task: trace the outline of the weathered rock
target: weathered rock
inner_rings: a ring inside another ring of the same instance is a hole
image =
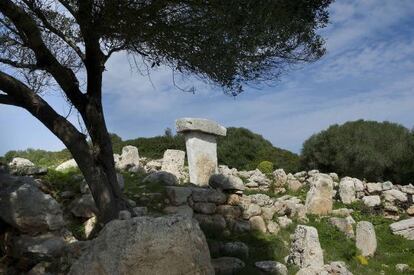
[[[255,267],[259,269],[262,273],[268,274],[281,275],[287,275],[288,273],[287,267],[283,264],[279,262],[273,261],[258,261],[260,262],[255,262]]]
[[[355,222],[351,216],[349,216],[345,218],[332,217],[329,219],[330,223],[340,230],[342,232],[349,238],[354,238],[355,234],[354,235],[353,225]]]
[[[40,191],[33,179],[26,177],[15,177],[4,174],[0,174],[0,218],[20,231],[27,233],[31,233],[44,232],[50,230],[58,230],[64,226],[64,222],[61,208],[58,202],[49,195]]]
[[[392,182],[388,181],[384,182],[382,184],[382,190],[384,191],[393,189],[393,185]]]
[[[183,168],[184,170],[185,156],[185,152],[181,150],[177,150],[169,149],[164,152],[161,170],[172,174],[178,179],[182,178]]]
[[[191,218],[192,216],[193,218],[193,209],[187,205],[182,205],[178,206],[169,206],[163,209],[164,213],[169,214],[174,214],[186,216]]]
[[[117,168],[122,170],[126,170],[135,169],[139,167],[140,167],[139,157],[138,148],[134,146],[129,145],[122,147],[122,153],[118,161],[115,162]]]
[[[95,216],[93,216],[83,223],[84,227],[84,233],[86,238],[89,238],[91,235],[97,224],[97,217]]]
[[[35,166],[34,163],[27,159],[19,157],[14,157],[11,162],[8,164],[9,168],[17,168],[17,169],[22,167],[31,166]]]
[[[243,209],[243,218],[246,219],[250,219],[251,217],[260,215],[262,210],[261,211],[261,207],[256,204],[250,204],[246,207],[248,208]]]
[[[377,243],[375,231],[374,226],[369,222],[365,221],[361,221],[357,223],[356,230],[356,247],[360,250],[362,255],[365,256],[373,256],[375,253],[377,247]]]
[[[329,175],[332,179],[334,182],[339,182],[339,177],[337,173],[329,173]]]
[[[341,201],[345,204],[350,204],[356,200],[356,195],[355,184],[352,178],[346,177],[344,178],[342,178],[339,184],[339,195],[341,199]]]
[[[305,205],[307,213],[311,214],[324,215],[329,214],[332,210],[333,200],[332,202],[333,181],[328,175],[320,173],[313,177],[311,181],[311,187],[307,195]]]
[[[265,206],[269,206],[273,204],[273,202],[271,198],[268,195],[259,193],[257,194],[249,195],[249,197],[251,201],[251,203],[256,204],[262,207]]]
[[[28,275],[53,275],[45,270],[51,265],[51,263],[43,261],[37,264],[31,269],[29,271],[27,274]]]
[[[237,206],[235,205],[240,205],[240,198],[241,196],[237,194],[229,194],[227,200],[227,204],[230,205]]]
[[[211,187],[223,190],[245,190],[245,187],[242,180],[239,177],[231,175],[230,175],[215,174],[211,176],[209,180],[209,184]]]
[[[331,262],[331,263],[318,268],[316,267],[307,267],[300,270],[295,274],[298,275],[352,275],[352,274],[347,268],[345,264],[345,263],[337,261],[338,262]]]
[[[218,206],[217,207],[217,213],[223,215],[224,217],[237,218],[241,217],[242,213],[242,210],[240,206],[224,205],[220,205]]]
[[[211,263],[212,263],[216,275],[230,275],[235,274],[239,271],[245,267],[245,263],[241,260],[237,258],[233,257],[219,257],[221,258],[212,259]]]
[[[395,266],[395,270],[398,272],[406,272],[410,270],[410,268],[408,264],[396,264]]]
[[[296,192],[302,188],[304,184],[298,180],[296,179],[288,179],[287,182],[287,186],[288,190],[295,192]]]
[[[266,233],[267,229],[266,225],[262,217],[260,216],[254,216],[249,219],[250,225],[251,230],[258,231],[264,233]]]
[[[280,227],[276,222],[272,221],[268,221],[267,225],[267,229],[269,233],[276,235],[280,231]]]
[[[406,202],[408,199],[406,194],[398,190],[394,189],[390,190],[388,190],[383,192],[384,198],[387,201],[393,202],[395,201]]]
[[[241,220],[235,220],[231,227],[232,230],[237,233],[245,233],[250,231],[251,230],[249,221]]]
[[[78,168],[78,166],[75,160],[74,159],[70,159],[62,163],[55,168],[56,171],[62,171],[70,169]]]
[[[373,196],[366,196],[362,198],[363,202],[366,206],[371,207],[377,206],[381,204],[381,201],[380,196],[376,195],[371,195]]]
[[[248,183],[245,185],[250,187],[265,186],[269,186],[271,183],[271,181],[267,178],[265,174],[263,173],[258,169],[257,169],[253,171],[248,179]]]
[[[208,247],[204,236],[197,223],[189,218],[176,215],[156,218],[140,217],[127,220],[115,220],[106,225],[97,238],[93,240],[89,248],[71,267],[69,274],[73,275],[94,274],[98,275],[129,274],[215,274],[210,259]]]
[[[407,194],[409,194],[413,195],[414,193],[414,187],[410,182],[410,184],[402,186],[400,188],[401,191]]]
[[[95,202],[91,194],[85,194],[78,198],[77,198],[70,203],[69,208],[72,214],[77,217],[90,218],[98,214],[98,210],[96,206]]]
[[[176,121],[177,132],[185,133],[186,147],[189,169],[190,182],[200,186],[207,186],[210,176],[217,173],[217,147],[216,136],[226,136],[226,128],[212,121],[206,119],[190,118],[183,118]]]
[[[262,217],[267,221],[268,221],[272,220],[274,215],[276,212],[276,208],[273,206],[266,206],[261,208],[262,212]]]
[[[322,267],[324,264],[323,257],[323,253],[319,241],[318,233],[315,227],[301,225],[297,225],[294,235],[293,240],[288,258],[288,262],[296,265],[301,268],[310,267]]]
[[[144,216],[148,214],[148,208],[146,207],[133,207],[132,210],[132,214],[133,212],[134,216],[140,217],[138,216]]]
[[[411,205],[406,211],[408,215],[412,215],[410,216],[414,215],[414,205]]]
[[[341,209],[336,209],[332,210],[332,215],[340,217],[345,217],[350,216],[353,212],[353,210],[351,209],[343,208],[339,208]]]
[[[216,231],[220,232],[226,228],[226,222],[223,216],[218,214],[211,215],[201,214],[194,214],[194,218],[199,222],[200,226],[203,230],[212,231]]]
[[[247,259],[249,256],[249,250],[248,246],[244,243],[239,241],[234,241],[236,242],[227,242],[223,244],[220,248],[220,253],[225,256],[235,257],[243,259]]]
[[[37,167],[29,160],[24,158],[16,157],[12,159],[12,160],[8,165],[10,174],[15,175],[23,175],[21,176],[28,175],[39,175],[48,173],[46,168]]]
[[[277,169],[272,173],[274,178],[274,182],[276,187],[281,187],[285,186],[285,185],[287,181],[287,176],[284,170],[282,169]]]
[[[194,202],[212,202],[217,204],[221,204],[225,203],[227,199],[225,194],[219,190],[212,189],[206,188],[192,188],[192,198]]]
[[[277,221],[281,228],[285,228],[292,224],[294,222],[286,216],[280,216],[282,217],[277,217]]]
[[[401,235],[402,236],[409,240],[414,240],[414,218],[410,218],[408,219],[402,220],[391,224],[390,227],[391,230],[393,234]]]
[[[121,220],[127,220],[131,219],[132,215],[131,214],[128,210],[123,210],[119,211],[118,215],[118,219]]]
[[[197,202],[192,206],[195,212],[203,214],[212,214],[216,212],[216,204],[213,203]]]
[[[174,174],[164,171],[158,171],[153,173],[152,173],[147,176],[143,179],[143,183],[156,183],[167,186],[173,186],[178,184],[178,180],[176,176]]]
[[[44,260],[50,260],[63,254],[66,244],[63,238],[59,236],[50,233],[46,233],[46,234],[34,236],[24,235],[17,236],[13,241],[13,246],[12,246],[14,257],[19,258],[23,257],[32,262],[38,262]]]
[[[380,183],[367,183],[367,191],[370,193],[377,193],[382,191],[382,184]]]
[[[169,199],[172,204],[177,206],[180,205],[187,203],[187,201],[188,197],[192,194],[192,190],[190,188],[184,187],[179,187],[167,186],[165,190],[166,190],[166,193]]]

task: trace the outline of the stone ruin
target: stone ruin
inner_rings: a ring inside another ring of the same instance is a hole
[[[183,118],[176,120],[176,128],[178,133],[183,133],[185,137],[187,155],[189,170],[190,182],[199,186],[207,186],[211,175],[217,173],[218,162],[217,157],[217,136],[226,136],[226,128],[213,121],[199,118]]]

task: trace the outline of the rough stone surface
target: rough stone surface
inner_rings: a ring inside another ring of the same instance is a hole
[[[377,247],[377,243],[375,231],[374,226],[369,222],[365,221],[361,221],[357,223],[356,230],[356,247],[360,250],[362,255],[365,256],[373,256],[375,253]]]
[[[97,218],[98,217],[94,216],[85,221],[83,225],[84,225],[84,229],[85,237],[88,238],[90,237],[97,223]]]
[[[31,233],[44,232],[50,230],[58,230],[64,226],[64,222],[61,208],[58,202],[49,195],[44,193],[37,187],[35,182],[32,178],[26,177],[15,177],[0,173],[0,218],[20,231],[27,233]]]
[[[352,274],[347,268],[344,262],[336,261],[318,268],[314,267],[307,267],[299,270],[296,274],[297,275],[352,275]]]
[[[78,168],[78,166],[75,160],[73,159],[69,159],[71,160],[68,160],[62,163],[55,168],[56,171],[63,171],[69,169]]]
[[[169,149],[164,152],[161,170],[167,172],[168,172],[176,176],[178,179],[182,177],[183,169],[184,169],[185,157],[185,152],[181,150],[177,150]]]
[[[352,178],[347,177],[343,178],[342,178],[339,184],[339,195],[341,199],[341,201],[345,204],[350,204],[356,200],[355,192],[356,193],[354,181],[353,182]]]
[[[224,190],[245,190],[245,187],[242,180],[239,177],[231,175],[215,174],[210,177],[209,181],[209,185],[214,188]]]
[[[227,242],[223,244],[220,248],[220,253],[225,256],[235,257],[243,259],[247,259],[249,256],[249,250],[248,246],[244,243],[239,241],[234,241],[236,242]]]
[[[74,275],[93,274],[91,275],[137,274],[215,274],[210,259],[209,250],[204,235],[196,222],[189,218],[176,215],[156,218],[142,217],[135,218],[128,220],[115,220],[106,225],[97,238],[93,240],[89,248],[71,267],[69,274]]]
[[[138,148],[134,146],[129,145],[122,147],[122,153],[119,159],[116,163],[116,167],[119,169],[123,170],[127,170],[136,168],[140,166]]]
[[[72,214],[77,217],[88,218],[90,218],[96,215],[97,215],[98,211],[94,200],[91,194],[85,194],[78,198],[77,198],[70,203],[69,208]]]
[[[219,231],[219,232],[225,229],[227,224],[226,225],[226,221],[222,215],[216,214],[212,215],[200,214],[194,214],[194,218],[199,222],[201,228],[204,230]]]
[[[289,225],[293,223],[293,221],[286,216],[282,216],[277,218],[277,221],[281,228],[285,228],[289,226]]]
[[[269,221],[267,224],[267,229],[269,233],[276,235],[280,231],[280,227],[277,223],[273,221]]]
[[[366,206],[371,207],[377,206],[381,204],[381,201],[380,196],[376,195],[371,195],[373,196],[366,196],[361,199]]]
[[[224,136],[226,136],[226,132],[227,132],[226,128],[220,125],[216,122],[207,119],[197,118],[183,118],[176,120],[176,128],[177,132],[188,132],[197,131],[213,135]]]
[[[212,263],[216,275],[228,275],[237,274],[237,272],[245,267],[245,263],[241,260],[237,258],[233,257],[222,257],[218,258],[212,259],[211,263]]]
[[[411,184],[405,185],[400,187],[401,191],[408,194],[414,194],[414,186],[410,183]]]
[[[262,210],[261,210],[260,206],[259,206],[255,204],[250,204],[244,209],[243,214],[243,218],[246,219],[250,219],[251,217],[260,215]]]
[[[157,183],[168,186],[173,186],[178,184],[178,180],[176,176],[173,174],[169,172],[163,171],[157,171],[155,172],[150,174],[143,179],[143,183]]]
[[[192,198],[194,202],[210,202],[218,204],[222,204],[226,202],[227,199],[225,194],[219,190],[212,189],[206,188],[192,188]]]
[[[271,174],[273,174],[275,186],[280,187],[286,186],[285,185],[287,180],[287,176],[284,170],[282,169],[277,169]]]
[[[351,216],[347,216],[349,217],[343,218],[334,217],[330,218],[330,223],[340,230],[342,232],[349,238],[354,238],[355,234],[354,233],[353,226],[355,223],[355,222]]]
[[[377,193],[382,191],[382,184],[380,183],[367,183],[367,189],[369,193]]]
[[[193,217],[193,209],[187,205],[183,205],[179,206],[169,206],[163,209],[164,213],[169,214],[175,214],[190,217],[190,218]]]
[[[213,203],[197,202],[191,207],[193,208],[195,212],[203,214],[212,214],[216,212],[216,204]]]
[[[191,195],[192,191],[190,188],[184,187],[179,187],[167,186],[165,190],[166,190],[166,193],[170,201],[173,205],[181,205],[187,203],[187,200],[190,195]]]
[[[13,242],[13,253],[15,256],[29,258],[30,261],[34,261],[49,260],[62,255],[66,244],[63,238],[50,233],[34,236],[25,235],[21,235],[15,238]]]
[[[262,273],[268,274],[281,275],[287,275],[288,273],[287,267],[283,264],[279,262],[273,261],[258,261],[260,262],[255,262],[255,267],[259,269]]]
[[[414,218],[410,218],[408,219],[402,220],[391,224],[390,227],[391,230],[393,234],[401,235],[402,236],[409,240],[414,240]]]
[[[406,202],[408,199],[407,194],[404,193],[398,190],[394,189],[390,190],[388,190],[383,192],[384,197],[386,201],[394,202],[395,201]]]
[[[296,265],[301,268],[310,267],[322,267],[324,264],[323,257],[323,253],[319,241],[318,233],[315,227],[301,225],[297,225],[294,235],[293,240],[288,258],[288,262]]]
[[[240,206],[224,205],[219,205],[217,208],[217,213],[222,215],[225,217],[233,218],[235,219],[241,217],[242,213],[242,210]]]
[[[266,225],[262,217],[260,216],[254,216],[249,219],[250,225],[251,230],[262,232],[262,233],[266,233],[267,230]]]
[[[395,270],[398,272],[406,272],[410,270],[410,268],[408,264],[396,264],[395,266]]]
[[[312,178],[311,183],[311,187],[307,195],[305,205],[307,213],[312,214],[320,215],[324,215],[329,214],[332,210],[333,200],[332,202],[333,183],[332,178],[325,174],[318,174]]]

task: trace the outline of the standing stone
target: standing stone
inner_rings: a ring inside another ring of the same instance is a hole
[[[310,180],[311,184],[311,188],[307,194],[305,205],[307,213],[312,214],[320,215],[324,215],[329,214],[332,210],[333,203],[332,198],[333,186],[333,182],[331,177],[325,174],[320,173],[315,176]]]
[[[161,170],[164,171],[168,172],[174,175],[179,179],[182,178],[183,169],[184,169],[185,156],[185,152],[180,150],[175,150],[169,149],[164,152]]]
[[[288,262],[296,265],[301,268],[310,267],[314,267],[318,268],[324,266],[323,253],[319,241],[318,233],[316,228],[302,225],[298,225],[295,230],[294,237],[288,258]]]
[[[177,132],[184,133],[186,142],[186,148],[189,167],[190,181],[195,184],[201,186],[207,186],[210,176],[218,172],[217,165],[217,136],[226,136],[226,128],[213,121],[205,119],[193,118],[183,118],[177,120],[176,123]]]
[[[139,157],[138,148],[134,146],[129,145],[122,147],[122,153],[119,159],[116,163],[116,167],[119,169],[124,170],[137,169],[139,166]]]
[[[350,204],[355,201],[356,197],[355,196],[356,193],[354,181],[353,182],[352,178],[346,177],[344,178],[342,178],[339,184],[339,195],[341,199],[344,204]]]
[[[377,243],[375,231],[374,227],[371,222],[364,221],[362,221],[357,223],[356,230],[356,247],[360,250],[362,255],[365,256],[373,256],[375,253],[377,247]]]

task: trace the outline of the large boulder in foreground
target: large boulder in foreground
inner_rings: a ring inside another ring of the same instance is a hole
[[[106,225],[97,238],[93,240],[89,248],[72,266],[69,274],[74,275],[91,274],[89,275],[146,274],[214,274],[206,240],[197,222],[184,216],[173,215],[155,218],[147,217],[139,217],[127,220],[114,220]]]
[[[307,213],[312,214],[320,215],[324,215],[329,214],[332,210],[333,202],[332,198],[333,188],[333,181],[331,177],[326,174],[319,173],[315,175],[309,180],[311,184],[311,188],[307,194],[305,205]]]
[[[57,230],[64,226],[64,222],[61,208],[58,202],[49,195],[42,192],[37,186],[34,180],[29,177],[16,177],[0,173],[0,218],[20,231],[27,233],[36,233]]]

